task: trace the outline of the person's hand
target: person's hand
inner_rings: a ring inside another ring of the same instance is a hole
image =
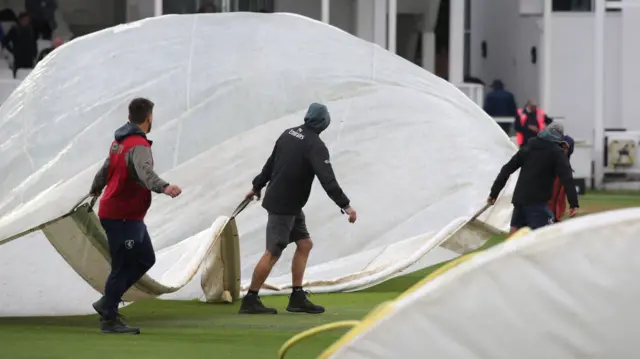
[[[529,125],[528,127],[531,131],[538,132],[539,130],[537,126],[533,125]]]
[[[578,208],[570,208],[568,212],[569,213],[569,217],[573,218],[574,217],[578,214]]]
[[[181,193],[181,188],[175,185],[168,185],[164,190],[164,194],[174,198],[180,195]]]
[[[93,188],[90,194],[91,196],[96,198],[100,196],[102,194],[102,190],[93,190]]]
[[[355,210],[351,207],[347,207],[344,211],[348,216],[348,221],[351,223],[355,223],[355,222],[357,219],[357,214]]]
[[[492,205],[494,205],[496,201],[496,199],[491,197],[488,197],[487,200],[487,204]]]
[[[256,191],[252,190],[245,195],[245,199],[252,199],[252,201],[255,196],[257,200],[260,200],[261,196],[261,191]]]

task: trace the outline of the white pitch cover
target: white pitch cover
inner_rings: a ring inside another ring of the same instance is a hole
[[[638,284],[640,243],[640,209],[626,209],[585,216],[540,229],[479,254],[449,270],[398,301],[389,313],[359,334],[330,357],[337,359],[435,358],[476,359],[601,358],[634,359],[640,357],[637,334],[640,320],[640,288]]]
[[[70,268],[40,232],[10,241],[5,239],[63,215],[88,192],[94,174],[106,157],[115,129],[127,122],[127,104],[138,95],[155,102],[153,129],[150,135],[157,173],[184,190],[176,200],[156,194],[146,220],[157,253],[172,247],[168,261],[181,257],[180,248],[204,248],[195,237],[209,229],[219,216],[229,216],[250,188],[282,130],[301,124],[306,110],[313,101],[327,104],[333,123],[321,136],[328,146],[338,180],[360,215],[352,226],[316,181],[305,211],[315,245],[308,264],[305,284],[315,291],[356,290],[402,273],[455,257],[459,254],[439,246],[440,241],[455,233],[483,204],[498,170],[517,150],[497,124],[455,86],[386,50],[329,25],[293,14],[228,13],[162,16],[106,29],[71,41],[44,58],[0,108],[0,307],[3,315],[46,315],[91,313],[90,302],[100,296]],[[245,286],[258,259],[265,251],[266,211],[254,202],[238,218],[242,282]],[[513,180],[498,203],[479,219],[501,230],[507,229]],[[278,293],[289,285],[292,250],[288,248],[266,283]],[[199,277],[165,299],[203,298]],[[170,265],[160,258],[148,275],[161,284]],[[174,265],[171,273],[192,273],[191,268],[177,270]],[[197,265],[183,257],[179,263]]]

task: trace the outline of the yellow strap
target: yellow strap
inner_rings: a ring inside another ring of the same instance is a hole
[[[348,321],[342,321],[321,325],[310,329],[300,333],[296,335],[291,338],[286,342],[282,346],[279,351],[279,358],[282,359],[284,358],[287,351],[295,344],[303,340],[320,333],[331,330],[342,328],[351,328],[356,326],[361,322],[356,320],[350,320]]]
[[[408,295],[424,285],[424,284],[459,264],[471,258],[482,251],[474,252],[459,257],[447,263],[431,273],[408,289],[392,301],[383,304],[378,307],[363,319],[358,325],[337,341],[322,354],[318,359],[326,359],[334,353],[340,348],[352,340],[357,335],[381,319],[389,313],[394,303]]]
[[[510,236],[505,239],[507,240],[511,240],[522,237],[532,231],[531,230],[529,227],[523,227]]]
[[[364,317],[362,321],[352,321],[331,323],[320,326],[299,334],[291,338],[280,350],[280,359],[284,358],[284,353],[296,342],[320,332],[336,328],[350,327],[354,328],[337,341],[335,342],[320,355],[319,359],[326,359],[347,343],[354,339],[354,337],[390,313],[394,303],[413,292],[435,278],[461,263],[465,262],[477,255],[484,252],[484,250],[480,250],[459,257],[454,259],[435,270],[401,294],[396,299],[381,304]],[[507,239],[514,239],[525,235],[532,231],[529,227],[523,227]],[[340,323],[356,323],[354,324],[341,326]]]
[[[381,304],[363,318],[354,328],[349,331],[337,341],[335,342],[320,355],[317,359],[327,359],[336,351],[347,343],[353,340],[356,336],[379,320],[387,315],[393,308],[394,301],[388,301]]]

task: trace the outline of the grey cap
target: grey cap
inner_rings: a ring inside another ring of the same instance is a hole
[[[562,124],[555,122],[550,123],[545,129],[538,134],[538,137],[545,140],[557,143],[562,143],[564,140],[564,127]]]

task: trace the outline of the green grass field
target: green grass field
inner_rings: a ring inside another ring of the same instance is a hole
[[[45,359],[64,358],[110,358],[155,358],[214,358],[219,359],[276,358],[279,347],[292,336],[304,330],[322,324],[342,320],[359,319],[380,303],[394,298],[436,268],[432,267],[415,273],[390,280],[377,286],[358,293],[342,293],[310,296],[312,300],[327,307],[327,313],[320,315],[291,314],[284,311],[288,298],[284,296],[264,297],[263,302],[280,310],[278,316],[241,316],[237,314],[239,304],[211,304],[155,300],[136,303],[123,310],[123,314],[129,318],[131,324],[142,327],[142,334],[138,336],[111,336],[98,333],[98,316],[31,318],[0,318],[0,357],[10,359],[33,358]],[[591,193],[581,199],[582,214],[627,207],[640,206],[640,193]],[[295,346],[286,358],[313,359],[343,334],[345,330],[322,334]],[[494,238],[487,246],[493,245],[500,242],[501,238]]]

